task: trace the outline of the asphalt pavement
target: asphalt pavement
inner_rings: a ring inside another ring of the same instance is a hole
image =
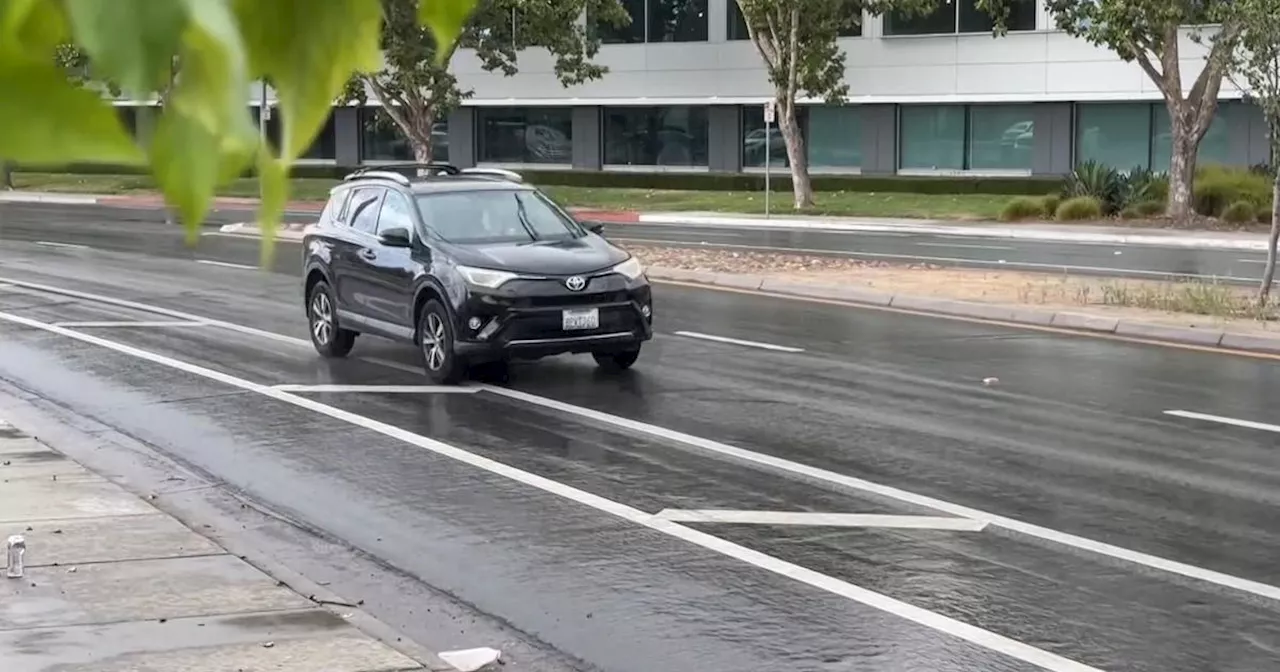
[[[675,286],[657,288],[658,335],[629,374],[605,376],[586,358],[560,358],[515,367],[508,381],[479,381],[449,392],[423,386],[414,350],[364,337],[348,361],[322,361],[310,348],[296,275],[197,263],[197,258],[54,246],[8,240],[0,248],[0,380],[143,442],[327,539],[339,540],[396,572],[404,584],[365,607],[376,615],[413,609],[413,585],[436,590],[545,655],[531,669],[673,670],[911,670],[983,672],[1009,670],[1258,671],[1280,666],[1280,458],[1280,426],[1272,425],[1280,368],[1274,361]],[[449,648],[449,633],[410,620],[400,628],[430,648]]]
[[[1266,253],[1243,250],[1197,249],[1193,247],[990,239],[958,236],[886,232],[806,230],[633,223],[606,223],[606,235],[620,243],[706,247],[739,251],[786,252],[949,266],[1144,278],[1183,277],[1250,285],[1260,281]],[[164,214],[157,209],[93,205],[59,205],[43,203],[0,203],[0,239],[36,241],[54,245],[83,245],[124,251],[142,249],[192,259],[197,255],[186,246],[180,228],[164,224]],[[201,253],[210,260],[252,265],[257,263],[257,248],[232,242],[207,240]],[[216,231],[218,225],[253,221],[253,211],[225,208],[210,214],[205,238],[222,238]],[[285,221],[312,222],[314,213],[288,212]]]

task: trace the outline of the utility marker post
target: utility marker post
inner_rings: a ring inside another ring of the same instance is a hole
[[[766,127],[766,139],[764,156],[765,160],[765,215],[766,219],[770,218],[771,178],[771,172],[772,128],[776,120],[776,111],[773,100],[765,102],[763,110]]]

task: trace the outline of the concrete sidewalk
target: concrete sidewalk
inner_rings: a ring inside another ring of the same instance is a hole
[[[0,667],[5,672],[396,672],[428,668],[351,626],[342,614],[324,609],[182,525],[179,521],[0,420],[0,542],[12,534],[26,537],[24,577],[0,579]]]

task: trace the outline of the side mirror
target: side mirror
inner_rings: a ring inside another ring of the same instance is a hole
[[[598,235],[603,235],[605,227],[603,223],[597,222],[593,223],[590,223],[587,227],[589,231]]]
[[[411,247],[411,239],[409,229],[400,227],[385,230],[379,234],[379,239],[382,244],[388,247],[401,248],[406,248]]]

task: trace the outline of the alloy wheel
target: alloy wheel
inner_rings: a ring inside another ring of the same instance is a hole
[[[320,291],[315,294],[311,302],[312,330],[313,336],[318,344],[323,345],[329,344],[333,336],[334,331],[333,312],[327,293]]]
[[[422,334],[422,346],[427,366],[432,371],[440,371],[445,364],[447,353],[447,336],[445,324],[438,314],[432,313],[427,316],[425,328]]]

